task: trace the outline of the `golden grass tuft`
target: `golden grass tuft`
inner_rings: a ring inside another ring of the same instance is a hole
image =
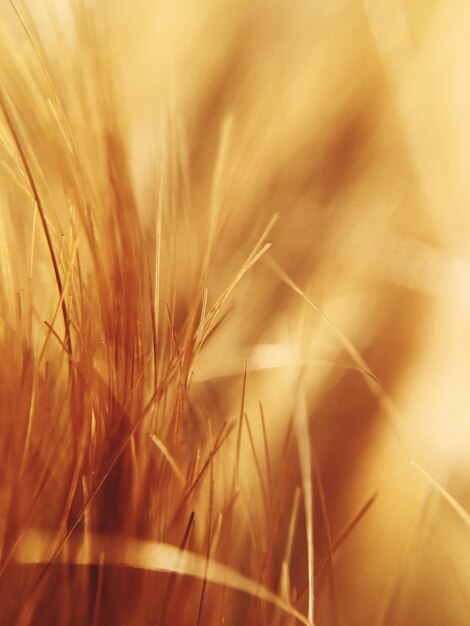
[[[468,75],[470,12],[465,1],[335,0],[328,2],[168,1],[1,0],[0,15],[0,622],[12,626],[224,625],[229,626],[468,625],[470,576],[469,407],[467,387],[470,269]]]

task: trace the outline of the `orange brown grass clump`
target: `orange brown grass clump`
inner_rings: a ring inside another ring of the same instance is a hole
[[[383,626],[465,626],[470,616],[470,534],[468,357],[470,345],[470,263],[469,110],[470,8],[467,2],[441,0],[223,1],[1,0],[0,25],[0,622],[19,626],[68,625]]]

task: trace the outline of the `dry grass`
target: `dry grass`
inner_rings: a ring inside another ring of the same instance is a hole
[[[470,597],[468,353],[470,348],[469,90],[470,10],[465,0],[332,0],[328,2],[169,1],[0,0],[0,621],[6,625],[203,625],[432,626],[468,624]]]

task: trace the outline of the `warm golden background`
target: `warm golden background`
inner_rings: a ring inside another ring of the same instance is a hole
[[[470,3],[466,0],[236,0],[0,0],[0,610],[1,624],[121,626],[171,625],[284,626],[314,619],[316,626],[462,626],[470,624],[470,410],[468,372],[470,345]]]

